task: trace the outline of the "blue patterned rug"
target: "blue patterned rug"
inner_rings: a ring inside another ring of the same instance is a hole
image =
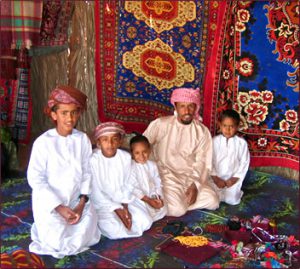
[[[278,234],[295,235],[298,239],[299,231],[298,221],[299,217],[299,209],[298,205],[299,193],[299,185],[297,181],[290,180],[260,172],[249,171],[244,184],[244,195],[241,203],[236,206],[230,206],[223,203],[217,211],[195,210],[180,218],[173,218],[167,217],[153,224],[152,228],[139,238],[118,240],[112,240],[102,237],[99,243],[87,251],[75,256],[71,256],[60,259],[56,259],[49,256],[41,256],[48,268],[229,268],[237,268],[237,261],[233,260],[228,250],[223,250],[217,255],[197,265],[186,262],[181,259],[165,254],[157,250],[157,246],[170,236],[162,232],[168,222],[175,220],[183,222],[189,231],[193,231],[197,227],[202,227],[204,235],[215,241],[222,240],[226,243],[221,233],[216,233],[206,228],[216,224],[226,224],[229,217],[235,215],[241,218],[249,219],[256,215],[260,215],[269,219],[273,219],[277,222]],[[26,178],[9,178],[1,186],[2,203],[1,210],[1,253],[10,253],[21,248],[27,250],[30,242],[30,230],[33,219],[31,208],[31,190],[27,183]],[[260,261],[245,261],[242,268],[262,268]]]
[[[206,71],[208,75],[204,86],[205,110],[203,117],[205,125],[209,128],[212,134],[216,134],[218,130],[218,118],[221,112],[228,108],[232,108],[239,112],[241,119],[241,125],[239,130],[247,141],[251,156],[251,167],[270,166],[279,166],[299,170],[299,121],[298,117],[299,105],[299,57],[300,53],[299,38],[299,1],[216,1],[226,4],[225,18],[222,25],[222,35],[220,35],[220,44],[214,43],[218,49],[218,53],[212,55]]]

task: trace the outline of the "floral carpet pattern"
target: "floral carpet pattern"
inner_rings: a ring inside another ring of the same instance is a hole
[[[95,4],[95,67],[98,103],[98,113],[100,121],[114,120],[123,123],[127,131],[143,132],[149,122],[156,118],[174,113],[169,100],[172,90],[178,87],[199,87],[201,92],[201,115],[204,123],[214,136],[218,131],[218,117],[223,110],[230,108],[237,110],[241,116],[241,133],[248,142],[251,155],[251,166],[280,166],[299,170],[299,121],[298,117],[299,105],[299,1],[155,1],[121,1],[97,0]]]
[[[223,22],[222,43],[220,43],[216,53],[212,55],[211,62],[216,64],[209,65],[207,74],[213,73],[214,77],[207,77],[205,84],[206,97],[205,102],[207,112],[204,116],[204,121],[214,135],[218,130],[218,117],[225,108],[232,108],[239,112],[242,121],[240,129],[248,143],[251,154],[251,166],[282,166],[299,170],[299,121],[298,117],[299,105],[299,57],[300,53],[299,38],[299,1],[228,1]]]
[[[184,216],[179,218],[167,217],[153,224],[152,228],[144,233],[142,237],[138,238],[118,240],[112,240],[102,237],[99,243],[89,250],[75,256],[71,256],[60,259],[56,259],[49,256],[40,256],[48,268],[209,268],[217,264],[224,268],[232,267],[233,261],[228,251],[223,250],[217,255],[197,265],[189,263],[161,252],[157,247],[171,236],[163,232],[166,225],[172,221],[181,221],[185,225],[187,230],[193,231],[200,227],[203,231],[203,235],[215,241],[222,239],[222,234],[213,232],[209,226],[226,224],[227,220],[234,215],[240,218],[250,219],[254,216],[259,215],[275,220],[277,224],[278,234],[291,235],[298,237],[299,231],[298,221],[299,217],[299,186],[298,182],[259,172],[249,171],[244,183],[244,195],[240,204],[235,206],[230,206],[222,203],[217,211],[197,210],[188,213]],[[33,219],[31,208],[31,191],[25,178],[9,178],[1,186],[2,203],[1,208],[1,253],[10,253],[21,248],[27,250],[30,242],[30,230]],[[244,268],[262,268],[258,261],[250,261],[243,264]]]

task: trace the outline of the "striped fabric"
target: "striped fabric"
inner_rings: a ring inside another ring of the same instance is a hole
[[[0,5],[1,11],[0,15],[1,39],[1,44],[2,48],[19,48],[23,46],[29,49],[32,44],[36,44],[39,39],[40,28],[42,19],[43,0],[28,1],[22,0],[15,1],[0,1]]]
[[[123,126],[120,124],[116,122],[104,122],[106,123],[102,123],[97,126],[94,131],[94,136],[95,140],[97,140],[102,136],[108,135],[111,134],[120,133],[121,135],[125,135],[125,131]]]
[[[32,102],[30,94],[30,70],[25,68],[17,68],[17,86],[12,106],[12,135],[15,141],[26,144],[30,141],[30,135],[32,116]]]

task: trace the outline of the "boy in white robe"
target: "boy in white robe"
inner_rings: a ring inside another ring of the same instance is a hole
[[[101,235],[97,227],[97,220],[94,209],[89,201],[91,177],[88,161],[92,152],[92,149],[90,141],[86,134],[74,129],[82,111],[86,108],[86,95],[73,87],[60,85],[56,87],[51,93],[45,112],[51,118],[57,127],[47,131],[36,139],[33,145],[27,174],[28,182],[32,189],[32,206],[34,221],[31,231],[32,242],[29,247],[30,251],[38,254],[47,255],[51,255],[56,258],[62,258],[66,255],[74,255],[88,249],[88,247],[98,243]]]
[[[133,173],[135,177],[136,183],[133,192],[138,199],[145,204],[151,217],[152,217],[153,221],[156,221],[163,218],[167,214],[167,209],[163,201],[163,196],[161,184],[161,180],[159,174],[158,169],[155,162],[149,160],[151,149],[150,143],[146,137],[142,135],[137,135],[130,140],[130,148],[133,160],[132,163],[132,167]]]
[[[241,190],[242,184],[248,170],[250,161],[250,156],[247,143],[243,138],[237,136],[237,133],[240,121],[240,116],[236,111],[228,109],[224,111],[221,116],[220,123],[220,127],[221,133],[213,138],[213,166],[211,174],[217,192],[221,201],[223,201],[228,204],[235,205],[240,203],[243,192]]]
[[[138,201],[134,196],[132,192],[133,188],[133,180],[131,172],[131,157],[129,153],[123,150],[119,149],[121,145],[123,137],[125,133],[123,126],[114,122],[106,122],[97,126],[94,133],[98,148],[94,150],[90,163],[93,177],[92,182],[92,190],[91,199],[95,206],[98,217],[98,225],[103,235],[111,239],[117,239],[133,237],[138,237],[142,235],[144,231],[150,228],[152,224],[152,219],[148,213],[146,206]]]

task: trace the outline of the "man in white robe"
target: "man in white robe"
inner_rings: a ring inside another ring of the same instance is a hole
[[[73,129],[76,124],[81,112],[86,106],[86,96],[78,90],[69,86],[62,85],[53,90],[51,94],[46,112],[56,124],[56,128],[49,130],[36,139],[33,145],[27,174],[28,182],[32,189],[32,205],[34,221],[31,231],[31,237],[33,241],[29,247],[30,251],[38,254],[47,255],[51,255],[56,258],[62,258],[67,255],[74,255],[88,249],[88,247],[98,243],[101,235],[97,227],[97,220],[95,212],[87,196],[90,194],[91,175],[88,161],[91,155],[92,151],[91,143],[86,134],[75,129]]]
[[[122,137],[125,133],[122,125],[114,122],[106,122],[97,126],[95,130],[95,138],[98,148],[94,150],[90,163],[92,171],[92,193],[91,198],[96,210],[98,218],[98,225],[103,235],[111,239],[117,239],[142,236],[143,232],[151,227],[153,221],[149,214],[145,205],[135,198],[132,192],[134,183],[131,172],[131,155],[126,151],[119,149],[122,139]]]
[[[173,116],[168,116],[159,118],[150,123],[144,134],[149,140],[153,147],[152,156],[158,167],[163,186],[164,195],[168,210],[167,216],[182,216],[189,210],[206,208],[213,210],[219,207],[219,200],[217,195],[211,186],[208,181],[209,175],[212,165],[212,139],[209,130],[200,122],[199,118],[200,96],[199,89],[180,88],[172,91],[171,102],[175,108],[175,112]]]

